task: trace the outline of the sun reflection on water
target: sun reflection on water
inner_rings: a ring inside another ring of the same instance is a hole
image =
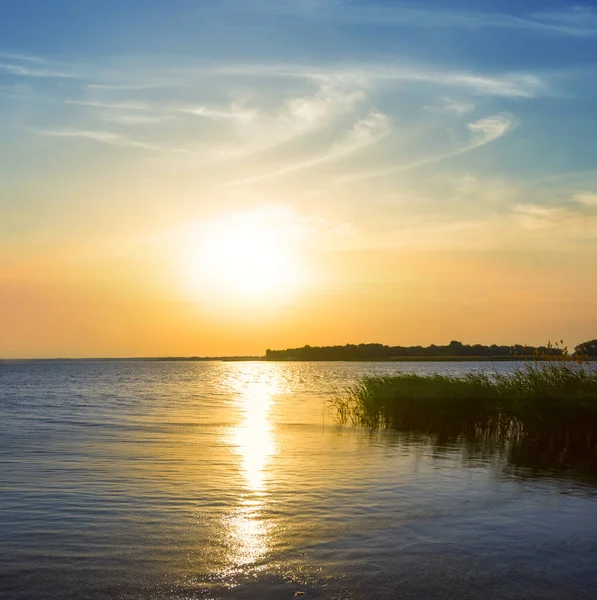
[[[273,396],[277,390],[276,382],[271,380],[247,381],[246,386],[239,394],[237,402],[243,416],[242,422],[233,429],[233,443],[241,461],[240,465],[248,488],[256,492],[264,490],[267,466],[270,458],[276,450],[272,427],[270,420],[270,413],[273,401]]]
[[[268,365],[251,363],[239,366],[228,382],[235,399],[235,407],[240,411],[241,420],[230,433],[229,441],[233,451],[239,458],[240,473],[244,480],[238,506],[229,523],[229,529],[231,553],[230,560],[239,569],[256,563],[266,555],[270,547],[273,524],[268,521],[264,513],[269,502],[268,481],[271,466],[270,462],[277,449],[271,418],[271,412],[276,396],[283,390],[279,373]]]

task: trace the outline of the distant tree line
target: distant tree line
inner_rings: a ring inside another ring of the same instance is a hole
[[[512,357],[516,356],[527,357],[550,355],[554,356],[563,355],[563,349],[549,345],[536,347],[523,345],[483,345],[479,344],[471,345],[464,344],[458,341],[452,341],[447,345],[413,346],[391,346],[375,343],[354,345],[313,347],[308,345],[301,348],[296,348],[281,350],[274,350],[268,349],[265,356],[267,360],[311,360],[317,361],[328,360],[375,360],[395,358],[426,357]],[[576,351],[586,355],[597,356],[597,340],[577,346]],[[589,354],[594,350],[596,354]]]

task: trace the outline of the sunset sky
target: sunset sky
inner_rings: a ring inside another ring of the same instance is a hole
[[[450,342],[538,344],[561,338],[571,346],[597,335],[597,6],[544,0],[402,2],[385,0],[119,0],[87,1],[3,0],[0,13],[0,358],[263,354],[266,348],[369,342],[406,345]]]

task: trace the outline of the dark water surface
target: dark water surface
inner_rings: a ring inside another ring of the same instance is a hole
[[[514,363],[279,363],[32,362],[0,364],[0,599],[216,598],[291,598],[300,590],[309,598],[597,598],[597,482],[571,474],[513,468],[502,453],[478,443],[435,443],[425,437],[336,426],[324,409],[324,398],[362,374],[408,371],[451,372],[517,368]]]

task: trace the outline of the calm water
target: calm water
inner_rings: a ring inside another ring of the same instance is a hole
[[[501,453],[468,444],[434,444],[426,438],[336,426],[323,408],[326,396],[363,374],[408,370],[422,372],[457,372],[464,369],[511,369],[513,363],[266,363],[42,362],[0,364],[0,599],[199,598],[291,598],[300,590],[309,598],[597,598],[597,484],[571,476],[512,469]]]

